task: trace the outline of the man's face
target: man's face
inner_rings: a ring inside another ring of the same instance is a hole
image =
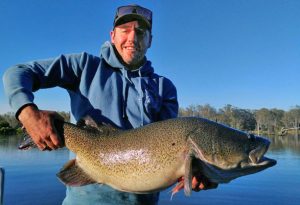
[[[144,58],[148,48],[151,46],[152,37],[148,29],[144,28],[140,26],[138,21],[132,21],[120,25],[115,27],[115,29],[110,33],[111,37],[111,41],[115,46],[119,54],[122,58],[124,62],[128,65],[129,68],[139,66]]]

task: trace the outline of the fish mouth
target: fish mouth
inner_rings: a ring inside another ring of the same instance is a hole
[[[259,139],[263,141],[263,142],[261,145],[251,151],[250,150],[248,161],[249,162],[244,165],[247,166],[252,166],[267,168],[275,165],[277,161],[264,156],[266,152],[267,152],[270,145],[270,141],[267,139],[263,138]]]
[[[254,165],[258,166],[261,166],[266,168],[276,165],[277,161],[273,159],[263,156],[264,157],[261,157],[259,161]]]
[[[271,167],[275,165],[276,165],[277,161],[273,159],[269,158],[265,156],[261,156],[258,160],[252,161],[251,160],[251,158],[249,158],[250,160],[247,162],[241,162],[239,167],[244,170],[246,169],[250,169],[257,170],[255,169],[262,170]]]
[[[254,149],[249,152],[249,161],[253,164],[259,164],[264,157],[264,155],[267,151],[270,145],[270,141],[269,140],[264,138],[263,138],[258,139],[262,142],[258,147]]]

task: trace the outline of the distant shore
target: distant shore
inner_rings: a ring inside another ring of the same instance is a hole
[[[272,109],[263,108],[255,110],[247,109],[242,109],[229,104],[224,106],[223,108],[217,109],[208,104],[203,105],[191,105],[185,108],[179,108],[179,117],[184,117],[188,116],[193,117],[201,117],[209,119],[229,126],[237,129],[253,133],[260,135],[272,135],[297,134],[297,130],[300,126],[300,106],[297,105],[286,111],[279,109],[274,108]],[[0,115],[0,135],[7,135],[20,132],[21,128],[21,124],[15,117],[14,113],[8,111],[8,113]],[[58,112],[66,121],[70,121],[70,112]]]

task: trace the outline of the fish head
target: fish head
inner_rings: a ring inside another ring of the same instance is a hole
[[[234,175],[241,176],[258,172],[275,165],[276,164],[276,160],[271,159],[265,156],[266,153],[271,143],[269,139],[251,134],[243,133],[247,136],[243,139],[244,144],[242,152],[244,153],[244,157],[238,162],[237,161],[237,165],[234,169],[230,170],[234,177]]]
[[[252,164],[261,165],[261,162],[264,161],[264,155],[267,151],[270,145],[270,141],[266,138],[257,136],[252,134],[247,134],[248,139],[246,139],[247,142],[245,148],[245,154],[246,152],[248,156],[248,160],[247,163],[243,162],[242,164],[241,162],[241,166],[249,166],[249,164]]]
[[[198,160],[196,169],[201,169],[201,172],[215,183],[226,183],[238,177],[258,172],[275,165],[276,161],[264,156],[270,145],[270,141],[266,138],[244,132],[215,123],[213,123],[214,129],[209,130],[205,130],[205,133],[202,132],[193,142],[194,146],[195,155]],[[205,140],[202,136],[207,139]]]

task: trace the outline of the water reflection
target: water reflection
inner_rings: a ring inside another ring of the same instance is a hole
[[[268,137],[271,141],[272,142],[269,150],[275,152],[290,151],[294,153],[299,155],[300,153],[300,136],[298,135],[286,135],[284,136],[268,136]]]
[[[22,136],[0,136],[0,166],[5,168],[4,200],[4,205],[33,205],[38,204],[49,205],[60,204],[65,194],[65,188],[57,179],[55,174],[68,159],[68,152],[66,149],[62,149],[51,152],[42,152],[37,149],[33,149],[25,151],[18,150],[18,143],[22,140]]]
[[[0,152],[6,150],[4,151],[11,150],[13,148],[15,149],[16,148],[15,145],[19,143],[18,142],[22,139],[22,136],[1,136],[0,134],[0,144],[1,148]]]

